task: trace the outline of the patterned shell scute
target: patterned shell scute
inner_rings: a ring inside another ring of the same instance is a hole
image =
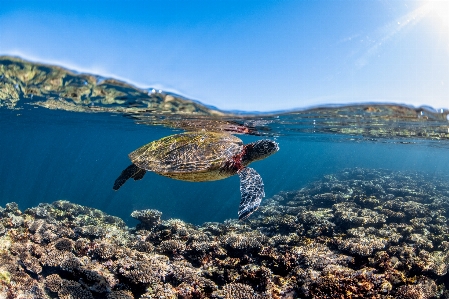
[[[130,153],[129,157],[134,164],[141,168],[161,174],[206,172],[219,169],[225,162],[230,160],[235,155],[240,153],[243,148],[243,142],[238,138],[232,135],[226,133],[206,132],[189,132],[180,134],[168,136],[150,143]]]

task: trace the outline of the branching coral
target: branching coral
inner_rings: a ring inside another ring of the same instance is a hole
[[[283,192],[263,202],[259,213],[254,214],[249,221],[228,220],[222,223],[206,223],[197,227],[178,219],[161,220],[161,212],[153,210],[134,211],[133,216],[141,222],[136,228],[127,229],[123,221],[97,210],[62,201],[31,208],[22,213],[13,202],[0,210],[0,296],[20,298],[86,298],[115,299],[148,298],[283,298],[446,298],[449,263],[449,184],[447,180],[437,179],[429,180],[425,175],[361,169],[347,169],[340,173],[328,176],[299,190]]]

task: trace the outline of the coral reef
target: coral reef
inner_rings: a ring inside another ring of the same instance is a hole
[[[327,176],[299,190],[283,192],[264,201],[259,210],[247,221],[228,220],[222,223],[207,223],[197,226],[175,219],[163,220],[161,212],[153,210],[133,211],[132,216],[141,222],[134,228],[128,228],[122,220],[97,210],[65,201],[58,201],[21,211],[16,204],[10,203],[0,210],[0,298],[94,298],[117,299],[148,298],[258,298],[449,298],[449,225],[449,180],[423,174],[361,169],[355,168]]]

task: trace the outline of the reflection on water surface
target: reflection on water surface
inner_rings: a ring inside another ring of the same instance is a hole
[[[257,114],[221,111],[175,94],[153,89],[141,89],[126,83],[89,74],[79,74],[59,67],[37,64],[2,55],[0,59],[0,105],[13,109],[23,108],[28,104],[53,109],[81,112],[102,112],[117,113],[134,119],[138,123],[152,125],[160,125],[187,130],[230,131],[228,132],[261,135],[286,135],[298,133],[336,133],[368,137],[385,137],[420,138],[437,140],[449,139],[448,110],[435,111],[429,108],[414,108],[398,105],[365,105],[314,108],[306,110],[286,112]]]

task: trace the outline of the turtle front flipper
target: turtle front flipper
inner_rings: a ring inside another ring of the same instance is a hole
[[[242,169],[238,172],[240,178],[240,182],[241,200],[238,213],[239,220],[243,220],[249,217],[259,206],[262,199],[265,195],[264,190],[264,185],[261,177],[254,169],[246,167]]]
[[[129,165],[126,169],[122,171],[121,175],[115,180],[113,188],[115,190],[119,190],[122,185],[129,179],[132,178],[135,180],[139,180],[143,178],[146,172],[145,170],[138,167],[134,164]]]

